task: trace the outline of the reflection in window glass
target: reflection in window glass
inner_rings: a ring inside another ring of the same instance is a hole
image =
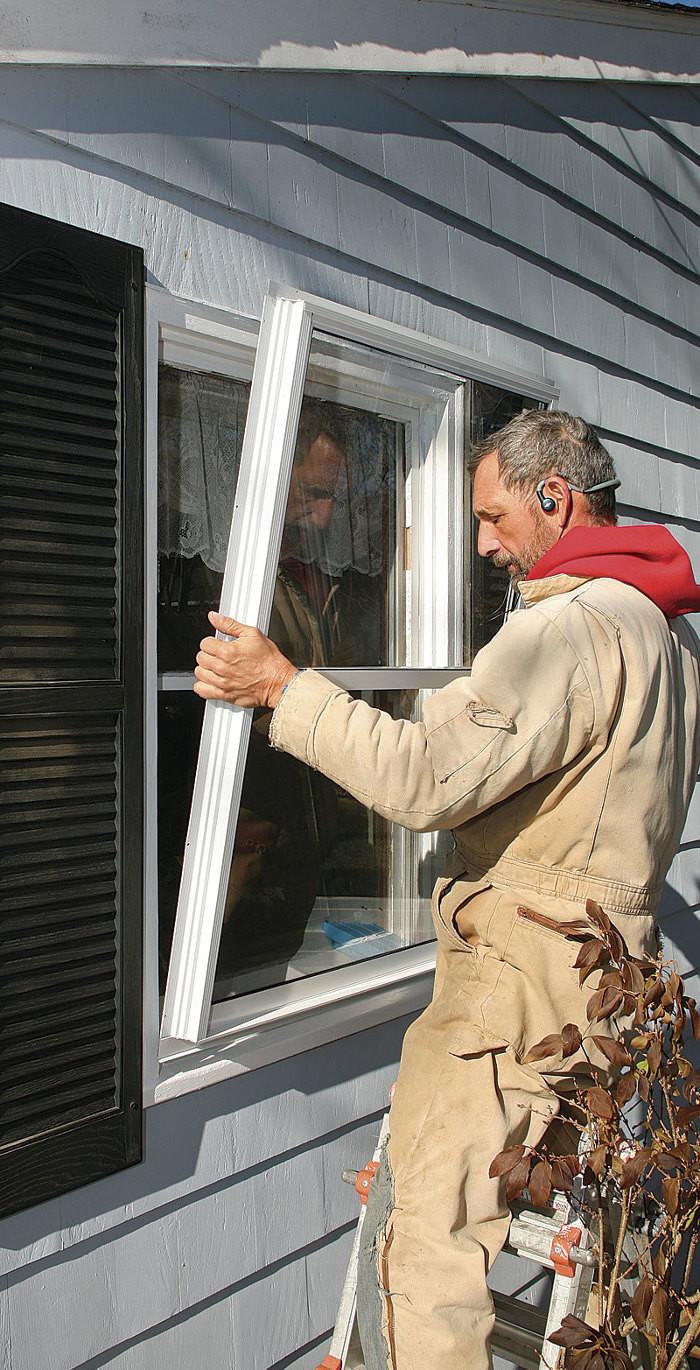
[[[410,925],[397,906],[405,889],[404,873],[393,826],[365,808],[330,780],[286,755],[273,751],[267,744],[268,715],[263,713],[254,721],[226,903],[213,1000],[317,973],[357,960],[390,952],[431,937],[429,901],[424,901],[423,918],[417,918],[417,903],[412,901]],[[414,691],[392,696],[378,693],[368,697],[375,706],[402,716],[411,716]]]
[[[214,999],[344,964],[361,943],[364,956],[397,949],[405,943],[392,933],[392,827],[368,812],[327,779],[292,758],[273,751],[267,743],[270,714],[262,711],[253,720],[220,945]],[[366,410],[306,395],[303,400],[268,634],[295,664],[344,667],[393,665],[400,647],[397,606],[401,577],[398,563],[397,500],[403,485],[404,425]]]
[[[392,665],[396,658],[397,532],[397,497],[403,478],[403,425],[369,412],[336,403],[304,397],[287,506],[269,635],[297,665]]]
[[[252,732],[225,911],[214,995],[216,1000],[383,953],[430,938],[429,894],[437,871],[436,856],[423,861],[422,899],[416,904],[406,898],[403,864],[413,839],[407,833],[405,853],[389,823],[369,811],[332,782],[291,757],[271,749],[267,742],[268,713],[256,711]],[[204,704],[196,695],[178,691],[159,694],[159,872],[161,990],[166,976]],[[414,716],[415,691],[363,695],[370,703],[398,717]]]

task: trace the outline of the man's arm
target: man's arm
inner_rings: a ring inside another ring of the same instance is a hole
[[[293,665],[269,652],[263,635],[227,621],[212,620],[220,630],[239,633],[236,644],[217,643],[214,653],[205,644],[198,660],[198,693],[239,703],[264,703],[275,708],[270,731],[271,743],[324,773],[369,807],[408,828],[421,831],[456,827],[545,775],[566,766],[588,746],[604,746],[617,695],[586,670],[563,633],[547,616],[531,610],[513,616],[493,641],[477,656],[471,676],[461,677],[426,701],[423,723],[397,720],[356,700],[312,670],[297,676]],[[212,654],[219,659],[215,671],[206,660]],[[615,681],[616,671],[606,670],[607,682]],[[261,681],[252,690],[249,680]]]

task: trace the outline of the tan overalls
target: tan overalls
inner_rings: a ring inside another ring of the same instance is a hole
[[[700,762],[700,645],[684,619],[669,622],[645,595],[617,581],[557,577],[522,584],[526,605],[476,658],[472,672],[428,699],[421,724],[392,721],[308,671],[294,679],[274,714],[270,741],[316,767],[387,818],[419,831],[452,827],[457,847],[432,899],[439,948],[433,1002],[406,1035],[391,1121],[389,1156],[394,1183],[393,1205],[377,1237],[376,1256],[382,1311],[381,1350],[365,1350],[367,1370],[478,1370],[489,1365],[487,1340],[494,1316],[485,1276],[506,1237],[509,1219],[501,1184],[487,1177],[491,1160],[506,1145],[539,1139],[557,1110],[557,1073],[521,1064],[531,1044],[571,1020],[583,1027],[590,984],[580,990],[573,964],[578,948],[557,930],[557,923],[581,916],[587,896],[603,904],[636,955],[654,948],[654,913],[679,842]]]

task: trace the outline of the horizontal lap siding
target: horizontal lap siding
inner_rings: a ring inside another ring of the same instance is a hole
[[[267,280],[279,280],[375,313],[553,378],[564,404],[598,423],[620,471],[623,520],[667,522],[700,569],[698,326],[700,315],[700,101],[687,89],[455,78],[405,78],[210,72],[4,72],[0,76],[7,200],[143,244],[153,279],[177,293],[257,316]],[[19,1227],[8,1228],[11,1370],[109,1364],[125,1370],[189,1369],[208,1347],[210,1364],[245,1370],[315,1366],[322,1357],[347,1250],[353,1198],[338,1182],[338,1170],[367,1156],[394,1065],[373,1076],[372,1061],[398,1054],[398,1026],[367,1034],[368,1058],[351,1040],[266,1072],[149,1111],[147,1167],[49,1208],[25,1250]],[[664,897],[664,927],[683,971],[697,987],[700,799],[694,803]],[[80,1307],[81,1278],[96,1294],[95,1316]],[[153,1273],[145,1283],[132,1273],[139,1260]]]
[[[52,1207],[12,1219],[0,1226],[0,1302],[12,1331],[12,1356],[7,1370],[95,1370],[104,1363],[125,1370],[188,1370],[203,1364],[215,1370],[270,1370],[279,1363],[309,1370],[323,1358],[337,1306],[358,1208],[355,1192],[339,1179],[344,1167],[360,1167],[374,1151],[406,1019],[152,1108],[146,1114],[146,1157],[142,1167],[68,1196]]]

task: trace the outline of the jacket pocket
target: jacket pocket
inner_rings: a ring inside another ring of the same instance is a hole
[[[488,877],[471,880],[466,871],[448,880],[436,889],[434,901],[434,917],[436,933],[440,942],[447,941],[455,948],[463,952],[471,952],[486,940],[486,931],[493,909],[493,901],[486,897],[491,893],[495,899],[500,898],[500,891],[496,891]],[[456,924],[458,918],[463,930]],[[484,896],[483,902],[478,898]]]

